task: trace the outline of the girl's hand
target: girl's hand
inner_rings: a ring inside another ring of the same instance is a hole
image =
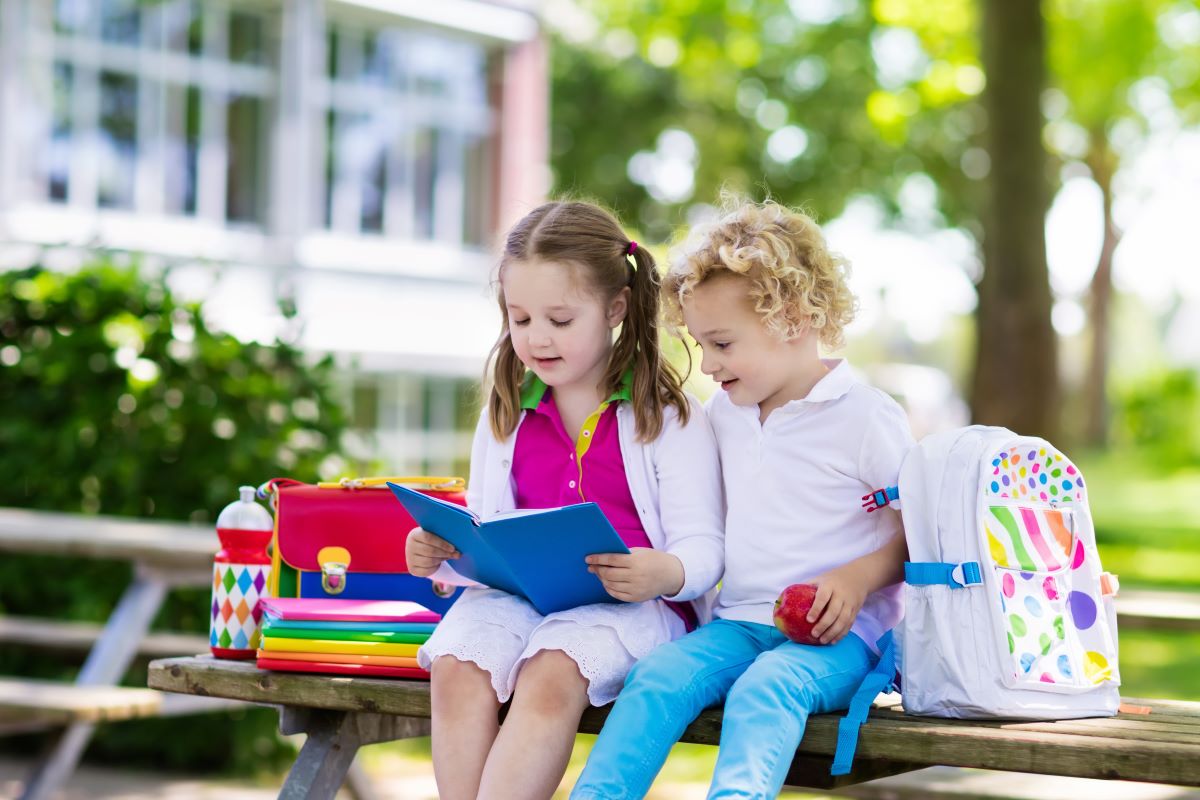
[[[809,622],[817,621],[813,628],[813,635],[826,645],[840,641],[849,631],[867,597],[866,582],[859,569],[852,563],[832,570],[810,581],[819,588],[807,618]]]
[[[683,587],[685,575],[683,565],[677,557],[664,552],[648,548],[632,548],[631,554],[600,554],[587,557],[588,569],[599,577],[608,593],[613,597],[622,601],[639,602],[662,596],[676,595]]]
[[[409,532],[405,545],[405,557],[410,574],[420,577],[427,577],[432,574],[448,559],[457,558],[461,555],[451,543],[419,527],[415,527]]]

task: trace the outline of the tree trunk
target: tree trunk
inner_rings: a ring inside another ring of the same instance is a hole
[[[1039,0],[983,0],[982,54],[988,84],[983,98],[989,121],[985,137],[991,162],[984,213],[984,273],[978,288],[976,365],[972,389],[972,411],[975,422],[1007,426],[1020,433],[1053,438],[1057,432],[1060,399],[1056,337],[1051,322],[1051,302],[1044,229],[1049,193],[1046,155],[1041,138],[1043,120],[1039,102],[1045,79],[1044,26]]]
[[[1088,444],[1101,446],[1107,443],[1109,418],[1106,384],[1109,350],[1113,260],[1121,235],[1115,224],[1112,213],[1112,182],[1116,169],[1116,157],[1107,145],[1103,132],[1092,135],[1092,143],[1086,160],[1091,170],[1093,178],[1102,192],[1103,208],[1103,237],[1102,248],[1089,291],[1089,314],[1091,346],[1084,388],[1086,415],[1085,439]]]

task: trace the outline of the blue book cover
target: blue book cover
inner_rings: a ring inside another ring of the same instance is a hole
[[[389,482],[389,487],[420,527],[452,543],[463,556],[448,562],[458,574],[482,584],[524,597],[543,615],[587,604],[620,602],[607,593],[598,577],[587,571],[586,557],[593,554],[630,552],[597,504],[589,502],[545,510],[520,510],[485,521],[468,509]]]

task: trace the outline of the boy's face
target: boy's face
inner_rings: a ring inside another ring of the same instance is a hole
[[[718,274],[697,286],[682,304],[683,318],[689,332],[702,348],[701,370],[719,382],[734,404],[742,406],[759,406],[763,419],[774,409],[793,399],[792,390],[797,384],[797,366],[803,362],[799,359],[807,336],[787,341],[780,339],[765,327],[750,298],[746,279],[732,274]]]

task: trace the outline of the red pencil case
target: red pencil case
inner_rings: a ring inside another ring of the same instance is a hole
[[[258,658],[256,664],[261,669],[277,671],[353,675],[365,677],[387,677],[426,680],[430,678],[429,672],[416,668],[361,664],[347,664],[324,662],[289,661],[280,659]]]

